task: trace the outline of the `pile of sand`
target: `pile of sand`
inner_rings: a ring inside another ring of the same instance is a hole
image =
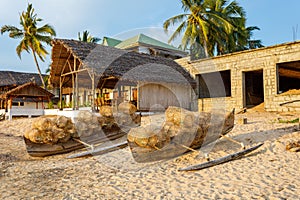
[[[300,95],[300,89],[293,89],[289,90],[280,94],[280,95],[284,96],[285,95]]]

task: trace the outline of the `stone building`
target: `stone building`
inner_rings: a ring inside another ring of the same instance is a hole
[[[298,41],[268,47],[240,52],[204,59],[194,61],[190,61],[188,57],[176,60],[179,64],[187,69],[196,80],[198,85],[198,105],[199,111],[223,108],[230,110],[233,108],[239,110],[259,105],[267,111],[300,111],[300,41]]]

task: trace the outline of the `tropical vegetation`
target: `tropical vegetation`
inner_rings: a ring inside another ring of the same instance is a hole
[[[40,67],[38,62],[37,57],[39,57],[41,61],[45,61],[46,56],[48,53],[43,44],[50,45],[53,38],[56,34],[55,30],[52,26],[48,24],[38,27],[38,23],[42,21],[42,19],[37,17],[37,14],[34,13],[34,9],[31,4],[28,4],[27,9],[20,14],[20,22],[21,28],[13,26],[7,25],[2,26],[1,30],[1,34],[6,33],[4,32],[9,32],[9,37],[15,39],[22,39],[16,49],[17,54],[21,60],[21,54],[25,49],[29,54],[31,50],[38,72],[44,88],[45,88],[45,83],[41,73]]]
[[[168,31],[170,27],[179,24],[174,32],[170,37],[169,42],[174,41],[177,37],[182,36],[181,44],[182,50],[190,49],[192,54],[199,54],[195,57],[209,57],[253,48],[262,47],[261,40],[251,40],[252,32],[255,30],[259,30],[259,28],[255,26],[251,27],[246,27],[246,15],[244,10],[235,0],[231,1],[223,0],[181,0],[184,13],[171,17],[164,22],[164,27],[165,31]]]
[[[78,32],[78,40],[81,41],[91,43],[96,43],[100,41],[102,39],[95,37],[94,37],[91,35],[90,34],[86,29],[84,32],[83,30],[82,37],[80,32]]]

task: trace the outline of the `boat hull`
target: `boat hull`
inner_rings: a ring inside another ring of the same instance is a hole
[[[150,162],[167,159],[173,158],[183,154],[191,150],[199,149],[201,147],[218,140],[221,136],[226,134],[232,130],[234,126],[234,110],[232,112],[226,115],[225,119],[219,121],[209,122],[205,121],[203,124],[199,124],[189,128],[182,127],[177,131],[175,136],[170,136],[162,146],[159,142],[155,143],[159,145],[142,145],[135,141],[130,137],[128,137],[128,143],[133,156],[136,162]],[[163,137],[160,135],[165,135],[165,129],[164,125],[157,134],[159,139],[155,140],[158,141]],[[142,138],[148,140],[148,143],[154,140],[153,134],[147,138]],[[131,134],[129,131],[129,135]]]
[[[83,143],[78,142],[78,139],[81,141],[90,145],[96,146],[102,143],[119,138],[127,134],[127,131],[126,131],[119,129],[117,130],[99,133],[88,137],[84,137],[74,139],[71,139],[65,142],[53,144],[43,144],[35,143],[24,137],[23,136],[27,151],[30,156],[37,157],[42,157],[60,154],[68,153],[72,151],[84,148],[89,148],[88,146],[83,144]]]

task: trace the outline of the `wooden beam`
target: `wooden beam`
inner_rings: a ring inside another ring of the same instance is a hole
[[[67,60],[67,61],[69,68],[70,72],[72,72],[73,71],[72,66],[69,60]]]
[[[82,72],[83,71],[87,71],[87,69],[79,69],[81,70],[77,70],[63,74],[60,76],[65,76],[70,75],[76,73]]]
[[[68,63],[68,61],[72,54],[70,53],[62,69],[61,74],[62,75],[63,71],[64,73],[65,68]]]
[[[281,68],[279,68],[279,75],[281,76],[285,76],[287,77],[300,79],[300,71],[296,70]]]

